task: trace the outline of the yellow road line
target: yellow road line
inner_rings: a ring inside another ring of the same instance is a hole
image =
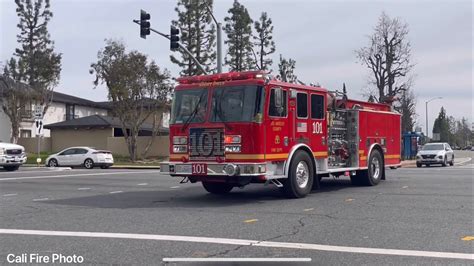
[[[258,219],[247,219],[249,220],[245,220],[244,223],[253,223],[258,221]]]
[[[460,239],[464,240],[462,241],[473,241],[474,240],[474,236],[466,236]]]

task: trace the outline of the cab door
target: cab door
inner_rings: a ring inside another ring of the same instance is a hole
[[[267,103],[265,125],[265,159],[269,160],[280,161],[287,159],[290,145],[291,131],[291,124],[289,120],[289,109],[288,107],[289,93],[286,88],[278,87],[270,87],[266,101]]]
[[[317,158],[326,158],[328,149],[327,148],[327,126],[325,102],[326,102],[325,95],[324,93],[311,93],[309,101],[310,101],[310,115],[309,128],[311,148],[313,152],[313,155]]]
[[[293,91],[292,94],[296,94],[296,117],[294,125],[295,125],[295,139],[294,137],[295,144],[301,144],[299,143],[305,144],[309,146],[311,145],[310,140],[310,129],[309,110],[308,93],[304,91]]]

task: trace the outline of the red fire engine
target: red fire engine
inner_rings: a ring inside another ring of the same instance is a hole
[[[385,178],[385,167],[395,168],[400,166],[400,115],[394,112],[389,104],[372,103],[347,99],[346,95],[338,92],[331,92],[321,87],[295,84],[280,81],[261,71],[236,72],[180,78],[174,94],[170,127],[170,161],[161,164],[161,172],[183,178],[182,182],[201,182],[208,192],[218,194],[227,193],[234,187],[242,187],[250,183],[276,184],[289,197],[304,197],[314,188],[318,188],[321,177],[349,175],[353,184],[373,186]]]

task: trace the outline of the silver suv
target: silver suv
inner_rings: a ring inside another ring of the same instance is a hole
[[[454,153],[449,144],[447,143],[428,143],[423,146],[421,150],[417,154],[416,159],[416,163],[417,167],[422,167],[422,165],[428,166],[434,164],[440,164],[443,166],[447,166],[448,164],[452,166],[454,163]]]

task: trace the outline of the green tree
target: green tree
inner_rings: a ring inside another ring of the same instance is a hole
[[[270,55],[275,52],[275,43],[273,39],[273,27],[271,18],[269,18],[266,12],[262,12],[261,17],[260,15],[259,21],[255,21],[254,26],[256,33],[255,37],[253,35],[254,41],[254,45],[258,48],[257,52],[258,58],[258,64],[261,70],[268,70],[273,63],[272,59],[268,57]]]
[[[16,11],[20,21],[17,25],[21,32],[17,36],[17,40],[21,47],[16,49],[15,55],[18,57],[17,64],[21,69],[16,72],[22,72],[21,81],[25,82],[33,88],[38,95],[39,104],[44,106],[45,113],[52,99],[52,92],[59,81],[61,69],[61,54],[54,53],[54,42],[50,39],[50,35],[48,31],[48,25],[53,15],[50,9],[50,0],[14,0],[17,6]]]
[[[254,63],[254,59],[253,59],[251,38],[252,34],[252,20],[246,8],[236,0],[233,2],[233,7],[228,10],[229,16],[224,18],[226,23],[223,29],[227,36],[226,44],[228,44],[228,50],[225,62],[229,67],[231,71],[243,71],[253,69]]]
[[[91,64],[90,74],[95,74],[94,85],[105,84],[108,90],[108,97],[112,103],[112,113],[120,120],[123,132],[127,145],[131,160],[134,161],[138,158],[137,149],[137,141],[139,132],[146,120],[151,116],[155,116],[160,109],[167,100],[172,88],[169,81],[170,76],[167,70],[161,71],[154,61],[149,61],[147,56],[137,51],[127,52],[124,44],[120,42],[111,40],[106,40],[106,46],[98,52],[97,58],[97,62]],[[155,132],[160,123],[155,123],[153,132]]]
[[[17,41],[20,48],[16,48],[13,57],[6,61],[2,75],[2,88],[0,100],[3,112],[9,117],[12,129],[10,141],[16,143],[19,137],[20,125],[23,118],[31,115],[24,112],[26,105],[30,105],[34,102],[39,105],[44,105],[43,114],[47,111],[48,107],[51,102],[53,89],[59,82],[61,67],[61,54],[54,53],[54,43],[51,39],[48,30],[48,24],[54,14],[50,11],[50,0],[15,0],[16,6],[16,12],[19,19],[18,27],[20,32],[17,36]]]
[[[408,88],[408,90],[402,92],[399,100],[395,108],[399,112],[402,114],[401,121],[402,132],[412,132],[414,128],[416,119],[416,98],[412,90]]]
[[[293,83],[297,83],[298,79],[294,72],[295,71],[295,67],[296,61],[290,58],[288,59],[283,58],[281,54],[280,53],[279,70],[279,75],[281,80],[287,82]]]
[[[180,29],[180,43],[187,48],[200,63],[205,67],[206,71],[210,72],[215,69],[216,57],[216,53],[215,48],[216,44],[215,37],[215,27],[212,22],[212,18],[206,7],[207,6],[212,10],[213,0],[179,0],[175,9],[179,18],[172,21],[172,25]],[[180,51],[179,57],[172,55],[170,57],[171,61],[176,64],[181,68],[180,74],[183,76],[200,75],[201,73],[189,55]]]
[[[449,142],[451,138],[450,125],[450,123],[444,107],[441,107],[440,113],[434,122],[433,129],[433,134],[437,134],[441,135],[439,141],[444,142]]]

